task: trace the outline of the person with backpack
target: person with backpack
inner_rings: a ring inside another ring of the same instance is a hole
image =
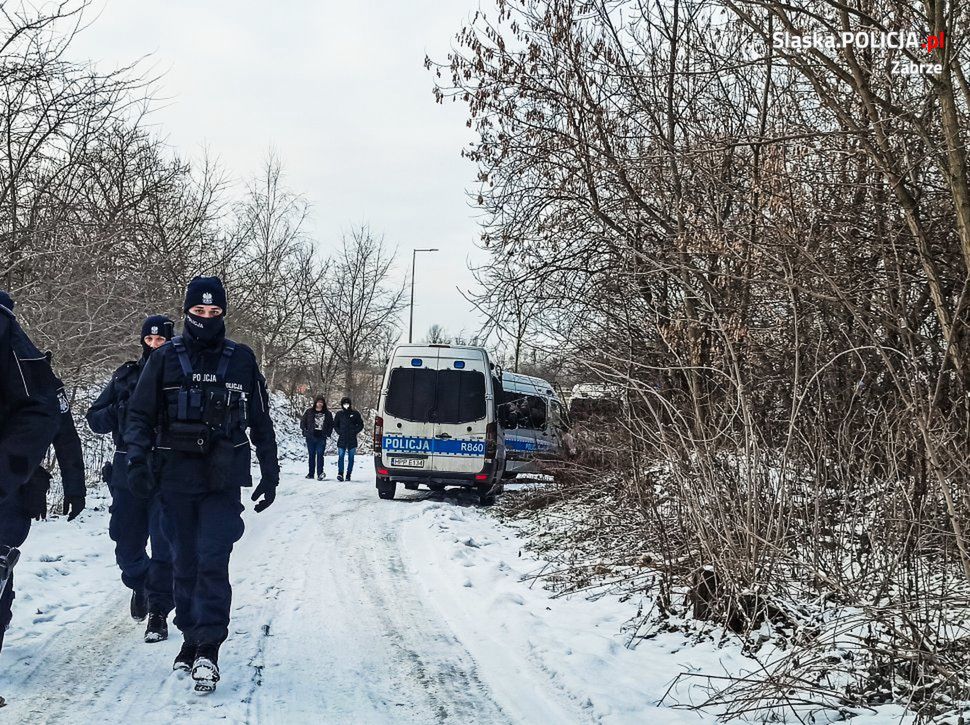
[[[333,429],[337,436],[338,460],[338,481],[351,480],[359,434],[364,428],[363,420],[359,412],[353,408],[351,398],[345,396],[341,401],[341,409],[333,416]],[[344,474],[345,457],[347,462],[345,478]]]
[[[333,431],[333,416],[327,407],[325,398],[321,395],[316,397],[313,406],[306,410],[301,419],[301,430],[306,440],[309,457],[309,471],[306,478],[312,480],[316,474],[317,480],[324,480],[325,476],[324,470],[325,450],[327,442]]]

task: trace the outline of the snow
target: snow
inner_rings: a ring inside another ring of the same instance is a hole
[[[107,501],[98,498],[74,523],[61,518],[35,524],[16,574],[18,595],[0,670],[0,693],[11,703],[0,712],[2,722],[277,723],[357,722],[712,723],[714,716],[672,706],[701,698],[687,681],[666,694],[678,673],[722,674],[745,666],[738,648],[710,643],[687,646],[682,634],[663,634],[628,650],[621,630],[641,602],[613,599],[555,598],[531,578],[545,563],[524,552],[516,533],[473,504],[477,497],[450,491],[445,497],[399,489],[396,501],[378,500],[369,458],[362,456],[353,483],[336,483],[334,457],[327,458],[328,481],[304,480],[302,462],[286,462],[277,502],[264,513],[245,512],[246,531],[231,560],[234,597],[231,633],[220,658],[222,677],[216,692],[203,698],[193,693],[191,677],[170,671],[181,641],[174,626],[170,641],[150,645],[142,642],[143,623],[132,622],[127,612],[128,591],[121,585],[107,532]],[[866,718],[867,725],[900,721],[897,717]]]

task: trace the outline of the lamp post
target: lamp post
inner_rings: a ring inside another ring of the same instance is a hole
[[[413,332],[413,318],[414,296],[414,286],[415,266],[416,254],[419,252],[433,252],[440,251],[436,248],[428,248],[424,249],[412,249],[412,270],[411,285],[409,321],[409,333],[408,342],[412,344]]]

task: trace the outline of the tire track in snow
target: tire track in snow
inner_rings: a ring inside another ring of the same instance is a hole
[[[124,591],[113,570],[88,581],[104,600],[87,608],[80,618],[37,640],[38,650],[29,656],[30,670],[14,674],[5,693],[12,703],[0,713],[0,721],[43,723],[137,722],[141,725],[156,723],[308,723],[331,722],[380,723],[504,723],[512,720],[489,687],[482,665],[441,616],[424,582],[405,564],[402,535],[437,497],[410,494],[395,502],[379,500],[370,478],[354,483],[311,482],[287,471],[276,504],[263,514],[245,513],[246,532],[232,556],[233,609],[230,636],[220,656],[223,678],[214,694],[200,699],[191,692],[191,679],[170,672],[171,662],[182,640],[174,625],[167,643],[147,645],[141,641],[141,626],[129,620]]]

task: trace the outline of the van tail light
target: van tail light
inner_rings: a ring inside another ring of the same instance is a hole
[[[478,481],[486,481],[490,478],[488,474],[476,474],[475,476],[475,480]]]
[[[388,476],[390,472],[386,469],[382,468],[377,468],[377,474],[381,476]]]
[[[491,459],[495,458],[497,451],[497,425],[495,422],[491,422],[486,425],[485,442],[485,457]]]
[[[382,449],[383,425],[384,422],[382,416],[376,416],[373,433],[373,448],[375,453],[380,453]]]

